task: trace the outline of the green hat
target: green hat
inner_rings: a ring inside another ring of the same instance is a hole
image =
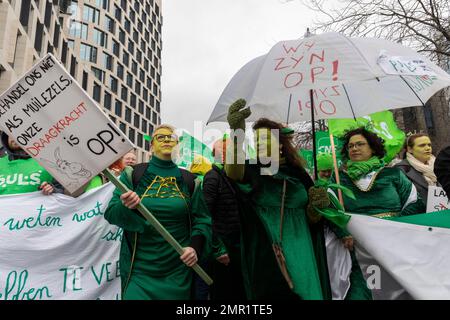
[[[326,153],[322,153],[317,156],[317,167],[318,171],[329,170],[333,168],[333,159],[331,154]]]

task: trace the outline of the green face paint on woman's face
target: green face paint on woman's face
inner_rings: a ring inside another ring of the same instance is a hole
[[[264,128],[260,128],[255,131],[255,139],[256,139],[255,143],[257,154],[259,159],[266,158],[270,158],[275,156],[278,157],[280,148],[279,142],[276,136],[272,133],[270,129]]]

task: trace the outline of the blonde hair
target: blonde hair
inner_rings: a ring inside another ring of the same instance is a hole
[[[153,138],[158,130],[162,129],[166,129],[170,131],[172,133],[174,133],[176,129],[174,126],[167,124],[159,124],[154,130],[152,134],[152,140],[153,142]],[[178,139],[177,140],[178,142]]]

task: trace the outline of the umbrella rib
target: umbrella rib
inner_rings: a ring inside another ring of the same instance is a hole
[[[352,112],[354,120],[356,121],[356,118],[354,110],[350,99],[348,93],[344,84],[342,84],[342,88],[343,87],[347,98]]]
[[[291,106],[292,92],[289,97],[289,102],[288,106],[287,119],[286,123],[287,125],[289,124],[290,110]]]
[[[402,75],[400,75],[400,77],[413,92],[418,99],[422,105],[423,106],[425,107],[425,104],[424,103],[417,93],[410,85]]]

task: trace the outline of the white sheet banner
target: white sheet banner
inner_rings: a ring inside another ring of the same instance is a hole
[[[16,195],[0,196],[0,300],[90,299],[120,299],[119,249],[123,230],[110,224],[104,219],[103,215],[112,196],[114,186],[109,183],[101,187],[90,191],[77,198],[74,198],[60,194],[44,196],[39,192]]]

